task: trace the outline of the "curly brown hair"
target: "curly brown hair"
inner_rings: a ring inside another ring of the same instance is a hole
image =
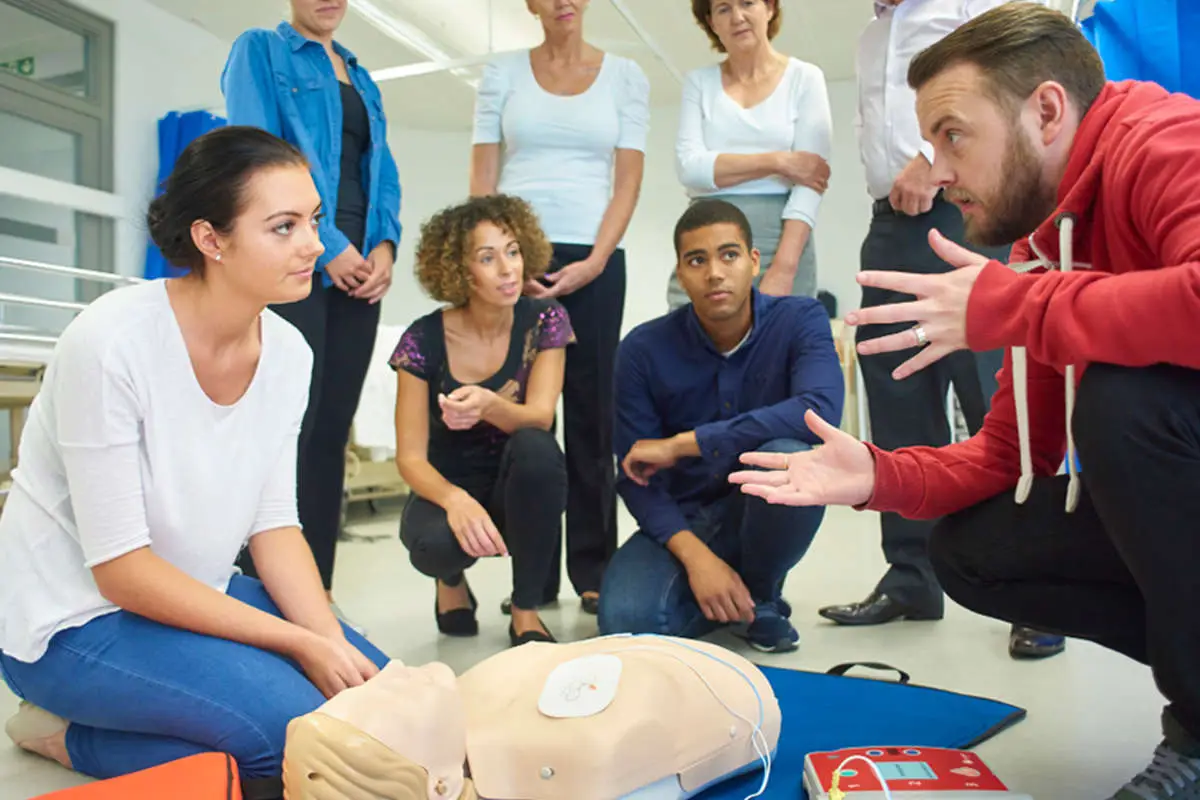
[[[461,204],[440,211],[423,224],[415,258],[415,274],[424,290],[432,299],[460,308],[469,300],[469,265],[474,247],[473,234],[479,224],[489,222],[509,233],[517,240],[523,259],[525,280],[536,279],[545,274],[552,257],[552,247],[530,205],[520,198],[506,195],[492,195],[472,198]]]
[[[692,0],[692,10],[696,22],[705,32],[709,38],[713,49],[720,53],[725,53],[726,49],[716,34],[709,21],[714,0]],[[782,22],[781,0],[763,0],[763,2],[773,9],[774,13],[768,24],[768,39],[772,40],[778,35]]]

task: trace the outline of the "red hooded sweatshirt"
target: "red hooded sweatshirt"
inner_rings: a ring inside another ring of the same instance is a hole
[[[970,296],[967,314],[967,342],[975,352],[1009,347],[991,410],[980,432],[970,440],[942,448],[914,447],[885,452],[871,446],[876,463],[876,491],[866,507],[922,520],[953,513],[1018,486],[1018,501],[1026,495],[1034,475],[1055,476],[1067,451],[1066,416],[1078,378],[1091,361],[1136,368],[1162,362],[1200,370],[1200,102],[1147,82],[1109,83],[1080,123],[1058,194],[1058,210],[1027,239],[1014,245],[1009,266],[993,261],[984,268]]]

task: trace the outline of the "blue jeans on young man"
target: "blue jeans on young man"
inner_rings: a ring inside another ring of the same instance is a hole
[[[326,700],[292,659],[239,643],[160,624],[120,610],[54,635],[46,654],[35,663],[25,663],[0,654],[0,671],[16,695],[71,722],[65,740],[73,768],[82,773],[100,779],[119,776],[204,752],[221,751],[236,759],[243,779],[279,777],[288,722],[314,710]],[[283,616],[259,581],[235,574],[226,592],[232,597],[276,616]],[[344,624],[346,638],[381,669],[389,658]]]
[[[690,531],[739,574],[758,608],[770,608],[780,613],[783,584],[790,569],[804,557],[823,519],[825,507],[796,507],[771,504],[733,488],[728,496],[689,515]],[[608,567],[600,597],[599,624],[601,634],[648,633],[698,639],[722,626],[704,616],[692,592],[685,567],[664,546],[638,531],[617,551]],[[792,453],[811,449],[807,443],[780,438],[755,449],[764,452]]]

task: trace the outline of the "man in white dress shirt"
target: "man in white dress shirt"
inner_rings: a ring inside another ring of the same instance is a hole
[[[964,233],[961,213],[942,197],[930,177],[934,148],[921,137],[914,92],[907,83],[908,66],[916,55],[973,18],[1003,3],[1007,0],[875,0],[876,17],[860,36],[857,65],[859,87],[858,136],[870,194],[874,200],[872,224],[862,251],[862,268],[933,273],[950,269],[928,246],[928,232],[934,228],[961,244]],[[965,349],[902,381],[893,380],[892,371],[912,355],[912,351],[860,357],[869,406],[872,441],[885,450],[916,445],[941,446],[950,442],[950,429],[944,407],[948,388],[953,383],[972,433],[980,427],[988,399],[994,391],[1003,353],[974,354]],[[933,521],[906,520],[895,514],[882,514],[883,551],[891,567],[865,601],[820,609],[821,615],[842,625],[872,625],[899,619],[941,619],[945,600],[928,557],[927,547]],[[1062,651],[1064,639],[1014,626],[1009,651],[1015,657],[1046,657]],[[862,307],[911,300],[910,296],[864,286]],[[905,324],[859,327],[858,340],[877,338],[909,326]],[[974,249],[1007,262],[1008,248],[990,251]]]

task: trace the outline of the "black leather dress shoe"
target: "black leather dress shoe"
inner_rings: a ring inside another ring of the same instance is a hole
[[[934,613],[919,610],[900,603],[883,592],[873,592],[866,600],[846,605],[824,607],[817,612],[823,617],[841,625],[860,626],[877,625],[899,619],[912,620],[940,620],[943,615],[942,611]]]
[[[1024,659],[1028,660],[1049,658],[1064,651],[1066,643],[1064,637],[1056,634],[1050,634],[1028,627],[1014,625],[1011,630],[1009,648],[1010,656],[1015,659]]]
[[[517,647],[530,642],[556,643],[556,639],[548,631],[536,630],[532,630],[526,631],[520,634],[516,633],[514,625],[510,623],[509,632],[511,646]]]

